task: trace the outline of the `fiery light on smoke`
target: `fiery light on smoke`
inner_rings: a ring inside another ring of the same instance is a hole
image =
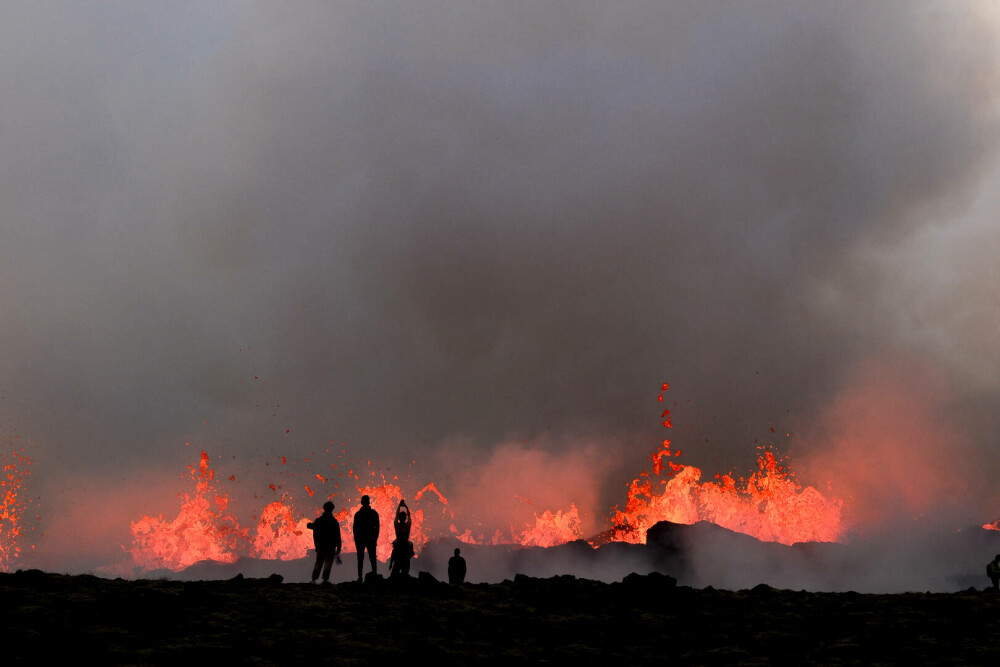
[[[547,547],[556,546],[574,540],[582,538],[581,521],[576,505],[571,503],[570,511],[565,512],[558,510],[554,513],[550,510],[546,510],[540,515],[536,513],[534,525],[529,525],[515,535],[514,542],[525,546],[534,546]]]
[[[797,467],[814,478],[828,480],[830,492],[845,500],[845,520],[854,532],[875,533],[918,517],[965,521],[963,508],[974,506],[975,486],[981,484],[974,468],[977,454],[960,421],[948,412],[954,391],[937,369],[910,359],[866,360],[844,375],[844,385],[799,438],[810,443],[808,455],[797,461]],[[941,451],[947,451],[947,462],[942,461]]]

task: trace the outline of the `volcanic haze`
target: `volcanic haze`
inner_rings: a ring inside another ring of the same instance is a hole
[[[578,509],[583,531],[600,531],[663,437],[655,392],[666,379],[678,461],[715,473],[748,474],[760,443],[787,453],[802,482],[840,499],[859,532],[914,519],[974,525],[1000,518],[1000,446],[1000,229],[996,217],[1000,194],[1000,15],[993,2],[596,2],[588,1],[251,3],[221,0],[195,3],[6,3],[0,11],[0,313],[0,419],[6,443],[33,460],[21,494],[32,501],[23,559],[58,571],[86,571],[116,560],[130,542],[129,523],[146,514],[173,515],[201,450],[207,450],[243,521],[286,492],[303,518],[351,485],[329,466],[338,455],[415,480],[406,497],[432,480],[445,497],[470,499],[464,510],[507,529],[509,505],[533,513]],[[292,483],[286,471],[315,465]]]

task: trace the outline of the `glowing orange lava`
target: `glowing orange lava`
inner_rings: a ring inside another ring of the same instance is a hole
[[[290,560],[305,557],[313,546],[312,531],[305,527],[309,519],[297,516],[292,507],[280,501],[274,501],[265,506],[261,513],[257,526],[255,535],[250,545],[253,557],[275,560]]]
[[[646,531],[657,522],[663,520],[685,524],[705,521],[764,540],[788,544],[811,541],[836,542],[844,533],[841,517],[842,502],[838,499],[827,499],[813,487],[802,488],[789,470],[779,464],[773,453],[762,448],[757,460],[758,469],[747,478],[736,480],[730,475],[721,475],[718,482],[701,482],[701,469],[671,461],[681,452],[670,450],[671,440],[664,440],[661,449],[652,455],[655,476],[666,470],[668,479],[661,478],[656,485],[646,471],[631,483],[625,509],[616,508],[612,516],[615,539],[634,543],[645,542]],[[665,411],[663,426],[670,429],[669,411]]]
[[[718,482],[701,482],[701,469],[691,466],[681,465],[671,472],[670,480],[662,479],[656,487],[647,475],[633,481],[629,489],[626,507],[615,511],[613,516],[615,539],[636,543],[645,541],[646,530],[659,521],[687,524],[705,521],[764,540],[788,544],[811,541],[832,542],[842,537],[841,500],[826,498],[812,486],[803,488],[779,465],[771,451],[763,451],[757,459],[758,469],[745,480],[723,475]]]
[[[132,524],[133,545],[130,551],[134,563],[146,571],[163,567],[178,571],[203,559],[231,563],[241,556],[287,560],[306,557],[314,544],[306,523],[319,514],[319,506],[326,497],[335,500],[345,553],[355,552],[351,524],[362,495],[368,495],[382,522],[376,553],[382,561],[388,560],[394,535],[392,523],[399,500],[407,498],[412,520],[410,537],[418,554],[430,539],[448,536],[471,544],[508,544],[549,547],[584,538],[578,506],[570,501],[568,509],[533,511],[533,521],[522,525],[479,525],[478,534],[456,517],[456,510],[432,481],[410,497],[402,490],[409,482],[373,469],[369,460],[365,476],[364,465],[349,458],[339,466],[347,471],[321,475],[309,470],[294,470],[298,463],[281,456],[281,473],[306,491],[308,508],[298,507],[283,484],[266,484],[272,493],[281,495],[261,509],[252,537],[227,510],[230,501],[226,493],[216,491],[207,453],[202,452],[200,466],[191,469],[196,493],[184,496],[178,516],[174,520],[147,516]],[[653,473],[644,472],[630,484],[625,508],[612,508],[612,539],[635,543],[644,542],[647,529],[660,520],[689,524],[704,520],[764,540],[789,544],[808,541],[835,541],[843,535],[840,500],[826,498],[813,487],[802,487],[769,449],[760,449],[756,470],[745,479],[727,475],[717,476],[717,481],[701,482],[701,469],[674,461],[680,454],[665,438],[660,449],[651,456]],[[661,412],[662,427],[673,428],[669,409]],[[303,484],[300,475],[319,481],[316,488]],[[340,488],[340,482],[349,480],[353,489]],[[668,388],[664,383],[658,401]],[[518,497],[526,505],[531,500]]]
[[[226,513],[229,501],[225,494],[217,495],[213,488],[214,470],[210,469],[208,454],[203,451],[198,469],[191,468],[191,475],[197,484],[194,495],[184,494],[179,515],[174,519],[146,516],[131,524],[133,543],[130,553],[134,562],[145,570],[163,568],[178,571],[202,560],[211,560],[225,563],[234,562],[247,541],[247,531],[240,528],[236,519]]]
[[[566,512],[559,510],[554,513],[550,510],[546,510],[540,515],[536,513],[534,525],[527,525],[520,531],[513,531],[515,535],[513,542],[525,546],[552,547],[582,538],[581,523],[577,507],[572,503],[570,510]]]
[[[12,449],[6,461],[2,465],[0,477],[0,571],[7,572],[21,556],[21,542],[24,530],[24,518],[27,502],[18,495],[29,472],[27,467],[32,463],[22,450]]]

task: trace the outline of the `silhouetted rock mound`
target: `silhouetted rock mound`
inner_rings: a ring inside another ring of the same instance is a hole
[[[629,574],[621,581],[621,587],[631,594],[664,594],[676,588],[677,584],[677,579],[671,576],[655,572],[647,575],[640,575],[636,573]]]

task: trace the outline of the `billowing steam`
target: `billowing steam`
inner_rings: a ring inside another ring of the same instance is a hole
[[[304,465],[327,450],[408,469],[415,492],[433,480],[456,515],[426,510],[448,535],[508,539],[540,518],[587,538],[606,526],[662,439],[650,420],[649,390],[667,377],[675,387],[675,464],[697,466],[709,486],[729,472],[749,480],[760,444],[790,456],[799,487],[844,502],[842,517],[859,540],[916,517],[981,524],[1000,517],[1000,497],[989,483],[1000,469],[1000,344],[996,335],[1000,282],[996,281],[1000,17],[992,3],[627,2],[507,2],[465,7],[443,2],[349,2],[288,8],[223,1],[188,7],[30,4],[8,9],[0,23],[0,58],[6,103],[0,111],[0,302],[3,314],[0,420],[31,436],[32,474],[19,493],[38,502],[35,562],[54,569],[94,569],[122,558],[138,516],[174,518],[201,450],[208,451],[248,541],[270,502],[295,508],[297,522],[319,505],[312,492],[357,494],[325,465]]]

